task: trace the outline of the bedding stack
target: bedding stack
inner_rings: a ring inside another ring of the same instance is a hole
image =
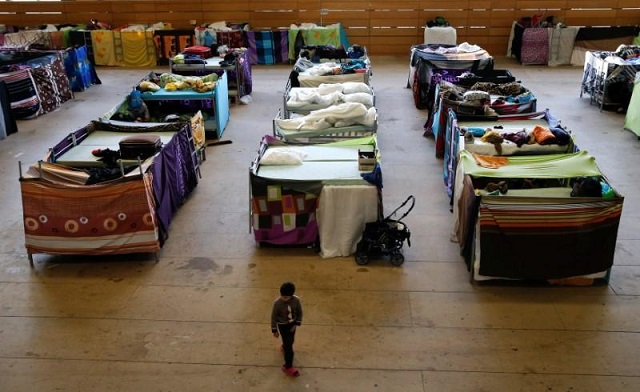
[[[533,92],[516,82],[509,72],[458,74],[437,80],[425,135],[436,138],[436,157],[443,159],[443,179],[455,221],[454,239],[458,242],[473,281],[505,279],[541,282],[548,284],[589,284],[608,281],[614,257],[616,240],[624,198],[616,191],[596,165],[595,158],[576,146],[572,132],[547,110],[536,113],[537,100]],[[586,182],[592,183],[592,192],[582,192],[580,184]],[[542,246],[530,247],[531,243],[546,244]]]
[[[273,136],[265,136],[260,145],[260,149],[250,168],[251,227],[257,244],[265,246],[273,245],[286,246],[313,245],[323,258],[353,255],[366,224],[378,219],[381,179],[381,171],[376,137],[377,117],[373,88],[362,80],[352,81],[340,75],[316,76],[321,83],[314,86],[294,87],[289,78],[283,100],[283,105],[273,122]]]
[[[33,266],[33,255],[38,253],[68,255],[108,255],[132,253],[152,253],[156,255],[168,237],[168,231],[173,215],[186,200],[198,183],[193,140],[190,123],[157,124],[144,127],[117,125],[95,121],[71,133],[50,149],[45,159],[21,173],[20,179],[26,247],[30,262]],[[126,150],[129,154],[121,154],[118,150]]]

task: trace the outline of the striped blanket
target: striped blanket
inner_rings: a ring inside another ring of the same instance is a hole
[[[37,91],[35,82],[29,69],[20,70],[3,74],[0,74],[0,80],[5,82],[9,95],[11,103],[11,109],[16,119],[26,119],[35,117],[41,113],[41,103]]]
[[[22,194],[24,224],[25,228],[25,245],[29,253],[68,254],[86,254],[95,255],[146,252],[157,252],[160,248],[151,184],[151,175],[147,174],[141,179],[103,185],[85,186],[60,185],[41,180],[24,180],[20,182]],[[78,203],[78,199],[91,200],[91,203]]]
[[[534,198],[497,196],[499,197],[483,197],[479,209],[479,233],[481,253],[479,271],[481,275],[520,279],[549,279],[570,277],[590,274],[607,270],[613,265],[615,246],[623,202],[623,198],[594,200],[585,198]]]

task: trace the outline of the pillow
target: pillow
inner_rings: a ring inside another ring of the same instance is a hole
[[[345,94],[362,93],[366,93],[370,94],[371,93],[371,89],[366,83],[360,82],[345,82],[343,83],[342,84],[342,92]]]
[[[368,107],[372,107],[373,105],[373,97],[371,94],[359,92],[358,93],[346,94],[342,96],[342,100],[345,102],[354,102],[361,103],[364,105]]]
[[[367,113],[364,117],[362,124],[369,127],[373,127],[375,125],[375,121],[377,116],[377,112],[375,107],[372,107],[368,109]]]
[[[477,90],[469,90],[463,94],[463,99],[466,101],[474,101],[485,100],[483,99],[489,100],[490,96],[488,92]]]
[[[276,147],[272,147],[267,149],[260,160],[260,164],[265,165],[299,165],[303,163],[303,159],[305,158],[307,154],[301,151],[285,147],[284,148]]]
[[[554,135],[550,130],[550,129],[542,126],[536,125],[533,129],[532,133],[534,138],[537,143],[541,145],[552,144],[556,142],[556,139]]]
[[[328,94],[336,92],[342,92],[342,86],[338,83],[329,84],[325,83],[321,83],[317,88],[317,92],[320,94]]]

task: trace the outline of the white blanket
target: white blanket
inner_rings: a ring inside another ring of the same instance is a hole
[[[317,87],[303,87],[293,88],[288,92],[287,101],[287,108],[294,109],[303,107],[312,104],[318,104],[327,106],[342,102],[361,102],[369,107],[373,106],[373,97],[371,88],[366,83],[360,82],[347,82],[341,83],[322,84]]]
[[[320,246],[320,255],[324,258],[351,256],[356,250],[357,243],[361,239],[366,223],[376,221],[378,217],[378,189],[372,185],[362,185],[338,186],[324,185],[319,198],[319,205],[316,212],[319,232]]]
[[[288,119],[277,119],[276,123],[279,128],[286,130],[300,130],[302,129],[315,130],[325,129],[333,127],[343,127],[360,124],[370,127],[374,126],[376,118],[376,111],[375,107],[368,108],[361,103],[353,102],[348,102],[313,111],[305,116]]]

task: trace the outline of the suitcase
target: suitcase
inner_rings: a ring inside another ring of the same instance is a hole
[[[198,55],[200,58],[205,59],[212,57],[212,52],[210,47],[202,46],[191,46],[184,49],[183,53]]]
[[[135,160],[139,158],[142,160],[146,159],[156,154],[162,147],[162,142],[159,135],[145,134],[138,135],[133,135],[122,138],[119,143],[120,153],[121,159],[128,159]]]

